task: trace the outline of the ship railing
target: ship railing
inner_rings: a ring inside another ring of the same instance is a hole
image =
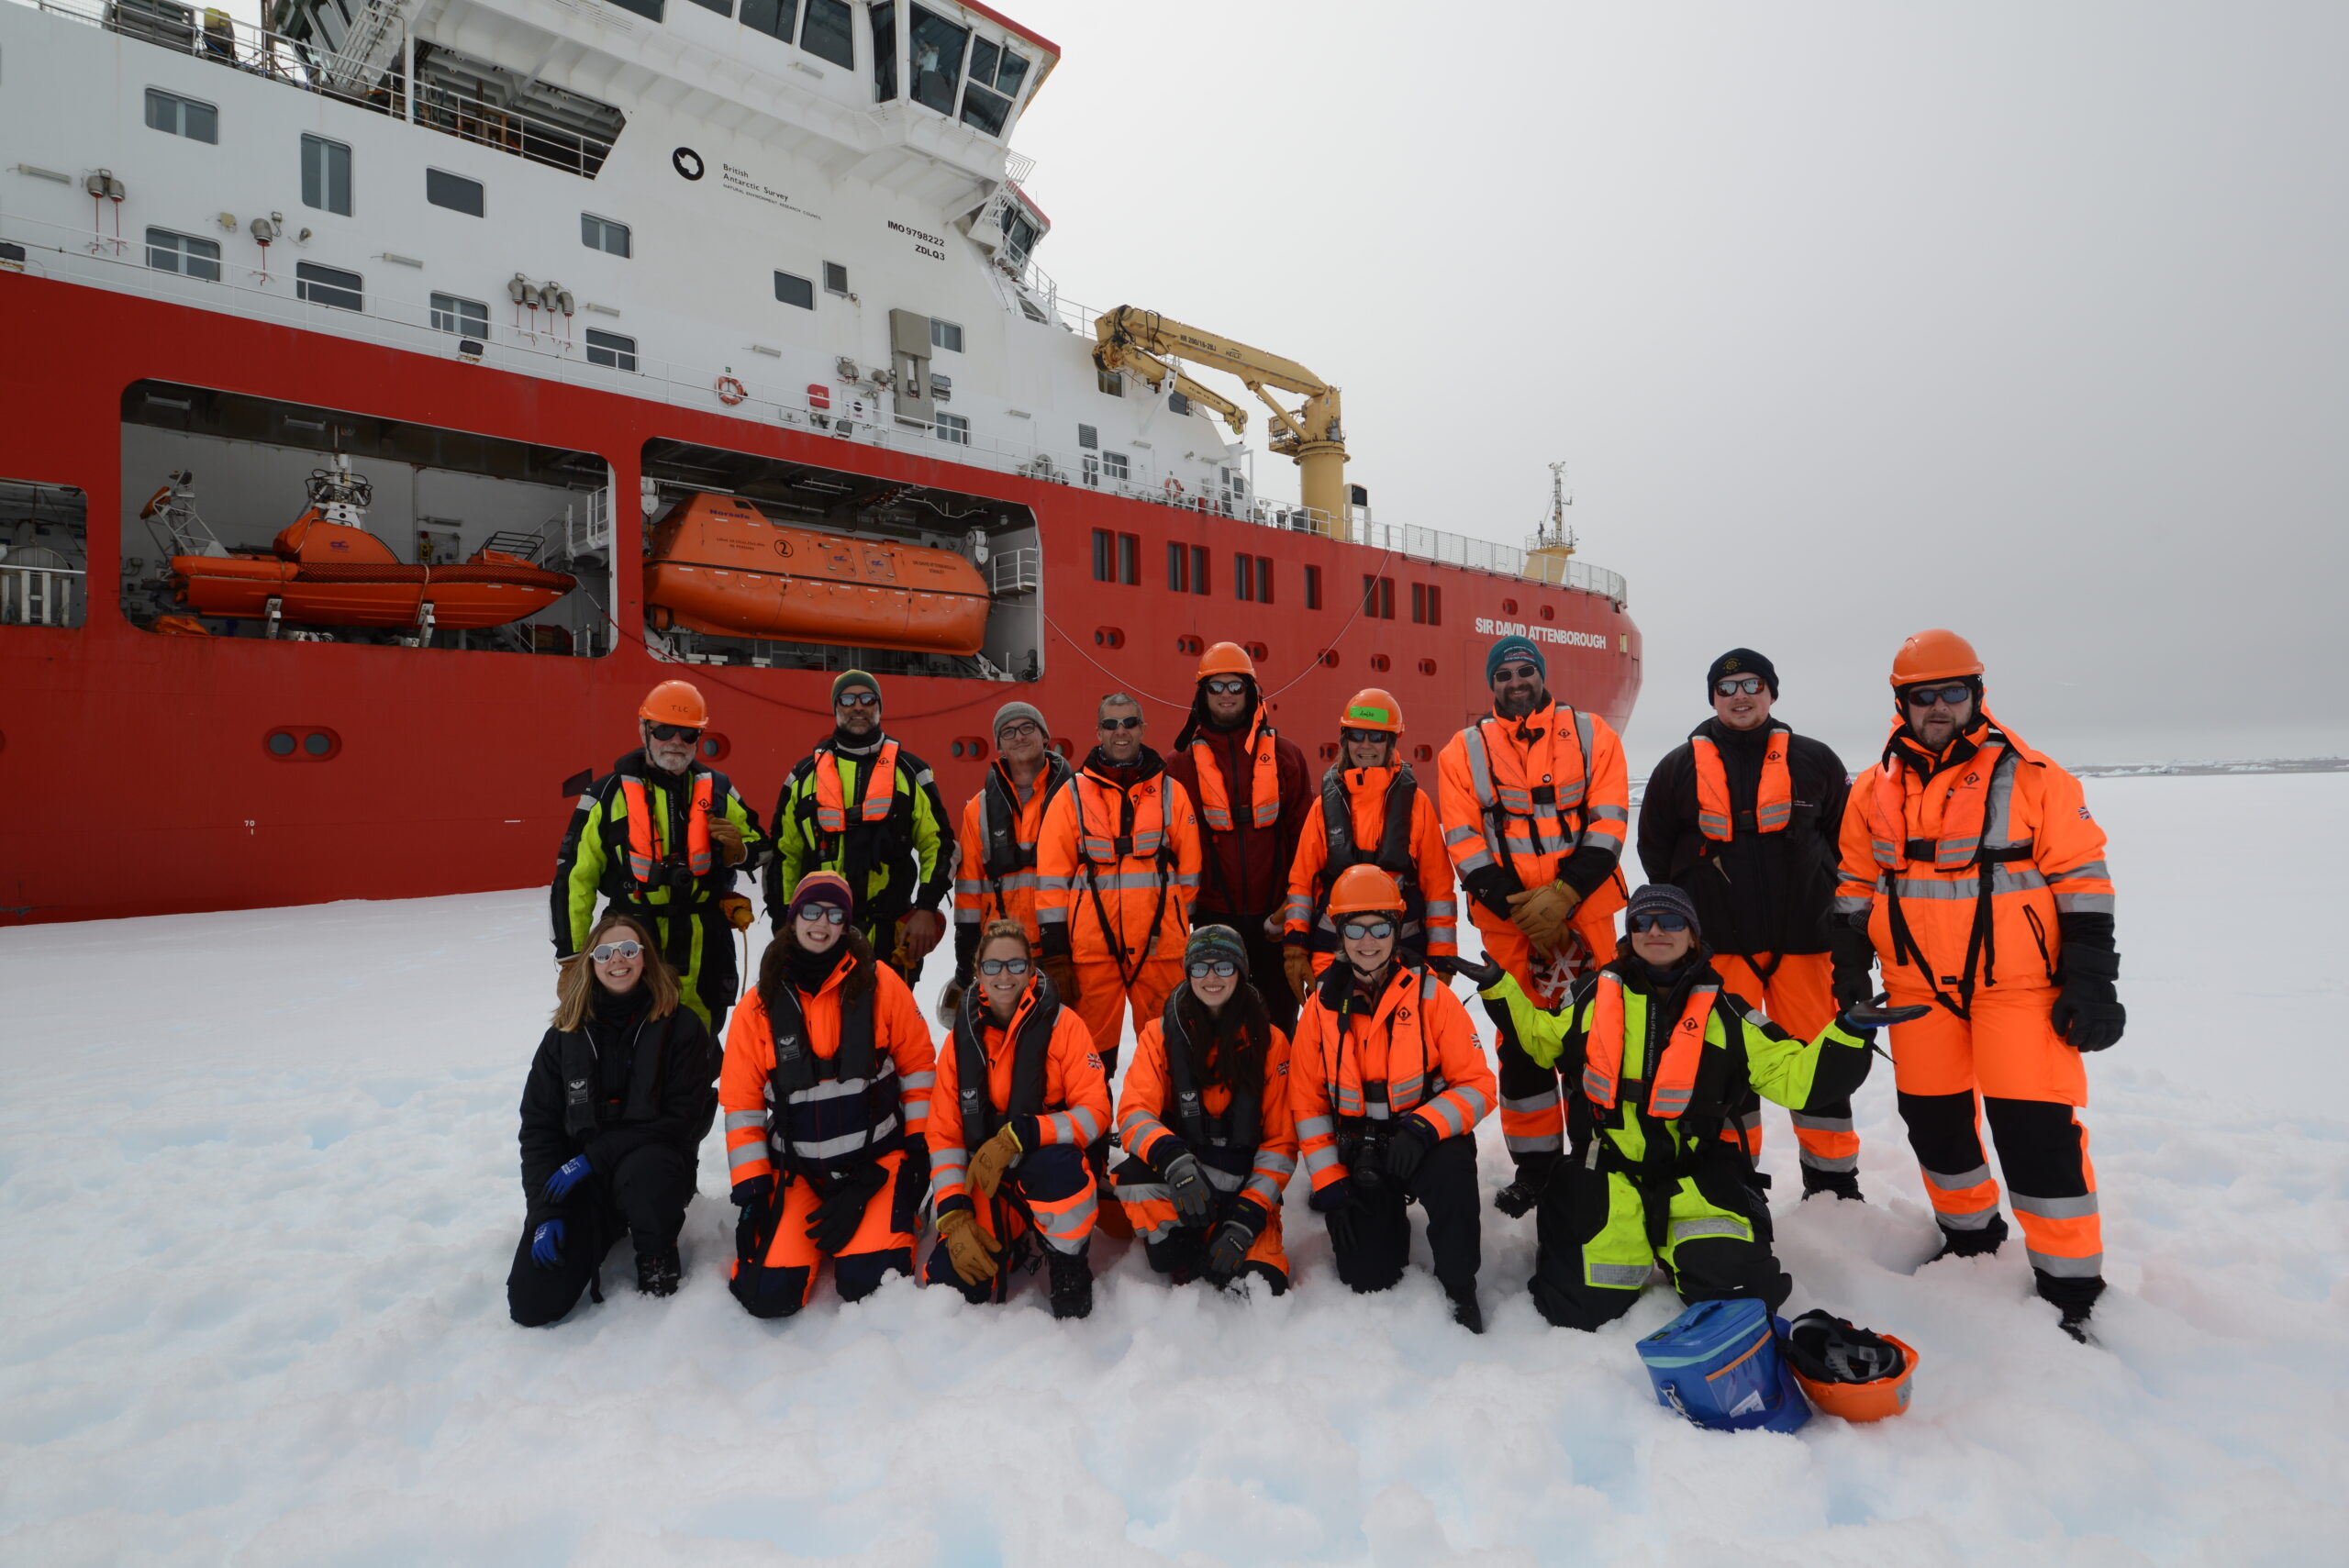
[[[15,564],[0,559],[0,625],[75,628],[82,626],[86,606],[85,570]]]
[[[1035,547],[1020,547],[990,554],[987,568],[990,592],[996,596],[1036,592],[1041,587],[1041,550]]]
[[[334,75],[339,58],[311,41],[287,37],[215,9],[168,0],[15,0],[19,4],[355,106],[534,161],[593,177],[611,152],[612,140],[508,106],[502,106],[426,80],[413,95],[408,92],[405,67],[398,62],[374,84],[343,86]]]

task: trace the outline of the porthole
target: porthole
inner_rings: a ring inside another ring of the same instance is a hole
[[[1252,641],[1244,644],[1245,651],[1252,661],[1263,662],[1269,660],[1269,651],[1264,643]]]
[[[264,753],[273,760],[298,762],[328,761],[339,755],[341,744],[339,734],[332,729],[315,726],[286,726],[269,730],[264,736]]]
[[[714,731],[705,731],[698,744],[697,751],[700,757],[705,762],[715,762],[726,759],[730,751],[730,743],[727,736]]]
[[[1413,754],[1415,760],[1423,763],[1432,761],[1435,756],[1432,748],[1425,744],[1414,746]]]
[[[983,760],[989,754],[988,743],[979,737],[963,737],[955,739],[951,744],[950,751],[952,757]]]
[[[1515,615],[1519,608],[1518,603],[1514,598],[1504,598],[1502,602],[1503,614]]]
[[[1094,634],[1095,645],[1114,650],[1123,648],[1125,636],[1121,629],[1115,628],[1097,628]]]
[[[1438,669],[1437,662],[1431,659],[1421,659],[1418,663],[1419,673],[1425,676],[1432,676],[1436,674]]]
[[[273,755],[282,758],[291,757],[295,752],[297,745],[296,738],[290,731],[273,731],[267,737],[266,743],[269,751]]]
[[[950,757],[960,759],[963,754],[963,744],[959,739],[950,743]]]
[[[1387,655],[1380,653],[1372,656],[1369,662],[1374,672],[1384,673],[1391,668],[1391,661]]]
[[[1545,622],[1554,620],[1554,606],[1545,604],[1540,608],[1541,618]]]
[[[305,736],[302,742],[304,751],[311,757],[321,759],[328,755],[332,748],[332,743],[323,732],[313,731]]]
[[[1335,649],[1323,651],[1319,660],[1327,668],[1337,668],[1340,662],[1340,657]]]
[[[1324,761],[1333,761],[1338,757],[1340,747],[1334,742],[1325,742],[1320,747],[1320,755]]]
[[[1051,742],[1052,748],[1063,758],[1072,757],[1074,753],[1074,749],[1072,741],[1065,738],[1054,738]]]
[[[1204,644],[1201,639],[1192,636],[1180,636],[1176,644],[1178,654],[1196,656],[1204,652]]]

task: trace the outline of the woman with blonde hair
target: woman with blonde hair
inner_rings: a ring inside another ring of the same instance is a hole
[[[509,1312],[518,1325],[542,1327],[564,1317],[585,1290],[600,1302],[600,1262],[625,1232],[634,1239],[640,1292],[664,1296],[674,1293],[683,1275],[678,1239],[693,1191],[697,1146],[716,1118],[718,1055],[697,1015],[680,1006],[678,981],[636,916],[613,910],[596,921],[581,951],[562,964],[556,1009],[525,1083],[518,1138],[527,1214],[508,1282]]]

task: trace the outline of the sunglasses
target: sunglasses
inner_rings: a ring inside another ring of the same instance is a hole
[[[1098,721],[1100,729],[1112,732],[1141,728],[1144,721],[1141,715],[1119,718],[1104,718]]]
[[[615,958],[634,959],[643,951],[641,944],[632,940],[625,940],[620,941],[598,945],[591,951],[591,958],[597,962],[607,962]]]
[[[1539,667],[1530,663],[1502,665],[1494,672],[1494,680],[1498,681],[1510,681],[1531,680],[1540,674]]]
[[[1963,683],[1941,687],[1911,687],[1903,694],[1903,701],[1911,707],[1925,708],[1939,705],[1955,707],[1971,699],[1971,687]]]
[[[980,973],[986,976],[996,976],[1007,973],[1015,976],[1023,976],[1030,973],[1032,962],[1026,958],[1005,960],[981,960],[977,966]]]
[[[1248,685],[1247,679],[1240,677],[1208,679],[1204,684],[1205,690],[1211,695],[1244,695]]]
[[[1348,744],[1360,744],[1390,740],[1392,737],[1386,731],[1343,728],[1341,732],[1341,740]]]
[[[796,910],[793,917],[836,926],[844,925],[848,917],[848,912],[837,905],[828,904],[808,904]]]
[[[878,694],[866,690],[852,690],[841,694],[835,701],[835,706],[854,708],[877,707],[881,700]]]
[[[1383,940],[1392,935],[1396,928],[1391,920],[1363,921],[1346,921],[1341,928],[1343,937],[1349,940]]]
[[[1042,731],[1032,722],[1021,721],[1006,727],[997,732],[996,739],[999,743],[1007,740],[1023,742],[1041,736]]]
[[[1193,962],[1188,965],[1188,973],[1191,979],[1201,979],[1212,975],[1218,977],[1230,977],[1237,973],[1237,965],[1233,961],[1225,959],[1208,961],[1205,960]]]
[[[1659,929],[1668,932],[1680,932],[1688,929],[1688,920],[1684,917],[1676,914],[1658,913],[1642,913],[1629,919],[1629,929],[1634,932],[1643,932]]]
[[[1747,676],[1725,678],[1716,683],[1714,689],[1719,696],[1726,697],[1741,695],[1760,695],[1765,684],[1758,677]]]
[[[703,731],[698,728],[660,723],[650,724],[649,733],[652,739],[663,741],[696,741]]]

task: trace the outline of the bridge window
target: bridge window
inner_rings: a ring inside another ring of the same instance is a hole
[[[796,13],[796,0],[743,0],[740,16],[742,25],[767,34],[785,42],[791,41]]]
[[[800,36],[800,48],[845,70],[853,68],[852,10],[846,0],[808,0]]]
[[[657,23],[663,19],[663,0],[609,0],[623,9],[646,17]]]
[[[150,228],[146,236],[148,265],[153,269],[215,282],[221,281],[220,245],[210,240]]]
[[[427,168],[427,198],[430,204],[474,217],[484,217],[485,203],[484,186],[481,183],[445,171]]]
[[[695,0],[696,3],[714,11],[722,17],[732,17],[732,0]]]
[[[879,0],[870,6],[869,17],[874,46],[872,55],[875,101],[885,101],[898,96],[896,66],[895,0]]]
[[[145,90],[146,125],[158,130],[210,144],[217,144],[217,111],[216,106],[154,88]]]
[[[363,310],[363,282],[361,274],[344,270],[306,261],[295,264],[297,295],[305,301],[336,308],[356,311]]]
[[[300,138],[302,197],[305,206],[343,216],[352,215],[351,172],[351,150],[347,145],[306,133]]]
[[[915,5],[909,11],[908,49],[908,74],[913,100],[942,114],[952,115],[970,30]]]
[[[589,214],[582,213],[582,242],[588,248],[623,258],[631,256],[631,232],[629,226]]]
[[[985,38],[974,38],[971,42],[969,77],[964,92],[961,120],[990,135],[1001,135],[1029,66],[1027,61]]]

